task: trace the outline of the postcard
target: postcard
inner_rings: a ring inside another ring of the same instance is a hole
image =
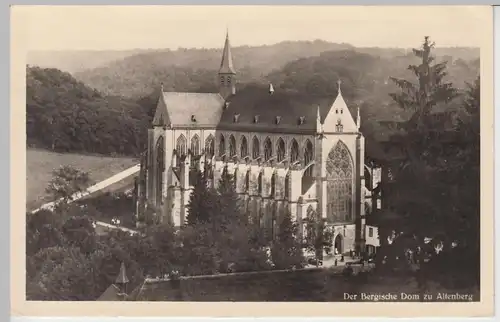
[[[11,187],[12,195],[11,230],[12,314],[36,316],[374,316],[487,316],[493,314],[493,16],[489,6],[20,6],[11,6]]]

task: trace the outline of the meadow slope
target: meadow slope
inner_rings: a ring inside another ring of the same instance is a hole
[[[27,149],[26,160],[26,204],[27,210],[35,208],[50,200],[49,196],[45,193],[45,189],[52,177],[52,171],[63,165],[69,165],[79,170],[88,172],[93,183],[99,182],[132,166],[139,162],[133,158],[96,156],[66,153],[56,153],[44,150],[32,149]]]

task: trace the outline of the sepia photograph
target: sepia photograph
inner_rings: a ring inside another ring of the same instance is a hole
[[[491,43],[484,35],[492,35],[490,7],[220,6],[164,6],[14,6],[10,14],[18,25],[19,67],[24,87],[20,89],[19,144],[13,148],[22,150],[18,180],[20,206],[10,215],[21,222],[16,228],[19,283],[23,302],[78,302],[298,302],[461,303],[489,303],[493,309],[493,172],[491,151],[493,118]]]

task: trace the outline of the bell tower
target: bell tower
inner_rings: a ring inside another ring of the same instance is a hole
[[[226,34],[226,38],[222,56],[221,64],[218,75],[219,88],[219,92],[222,97],[226,99],[231,95],[235,94],[236,90],[235,84],[237,79],[235,79],[236,73],[233,64],[230,44],[228,32],[227,30]]]

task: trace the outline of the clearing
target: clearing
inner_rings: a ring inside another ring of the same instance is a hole
[[[111,157],[65,153],[57,153],[44,150],[34,149],[27,149],[26,158],[27,169],[26,178],[26,206],[28,211],[36,208],[47,202],[52,201],[45,192],[47,186],[52,177],[52,172],[61,166],[65,165],[69,165],[79,170],[88,172],[92,183],[97,183],[139,163],[137,159],[124,157]]]

